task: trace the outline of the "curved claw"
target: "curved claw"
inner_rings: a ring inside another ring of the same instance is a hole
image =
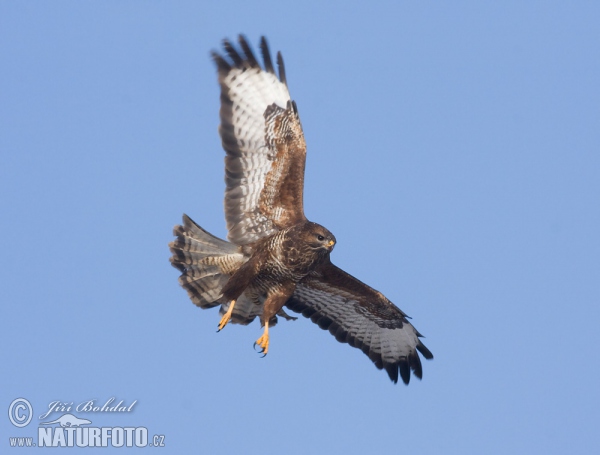
[[[258,352],[265,355],[261,356],[263,357],[266,356],[268,352],[269,344],[269,339],[268,328],[266,328],[264,333],[263,334],[254,344],[254,346],[259,345],[262,349]]]
[[[265,350],[261,345],[261,349],[257,352],[260,354],[264,354],[260,357],[263,358],[266,356]],[[256,351],[257,342],[254,342],[253,347],[254,350]]]

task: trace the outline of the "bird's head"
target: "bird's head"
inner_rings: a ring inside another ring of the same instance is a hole
[[[307,222],[303,230],[302,236],[305,241],[310,247],[311,249],[318,250],[326,250],[327,252],[331,252],[335,246],[336,240],[335,236],[326,228],[316,223]]]

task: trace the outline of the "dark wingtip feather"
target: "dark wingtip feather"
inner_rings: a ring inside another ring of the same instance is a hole
[[[211,51],[211,56],[213,60],[217,66],[219,72],[223,72],[226,73],[231,70],[231,66],[221,55],[214,51]]]
[[[228,55],[232,60],[237,67],[241,66],[243,62],[243,60],[236,49],[228,39],[224,39],[223,42],[223,46]]]
[[[406,385],[408,385],[410,381],[410,367],[408,361],[404,358],[402,359],[401,359],[398,365],[400,371],[400,375],[403,381]]]
[[[429,360],[433,359],[433,355],[429,349],[425,347],[422,343],[419,342],[416,347],[419,352],[423,355],[425,359]]]
[[[260,66],[254,55],[250,46],[245,36],[240,34],[238,38],[239,43],[251,68],[260,68]]]
[[[415,376],[420,379],[422,379],[422,367],[419,356],[416,352],[411,352],[413,353],[409,354],[408,360],[409,360],[410,367],[413,371]]]
[[[277,62],[279,73],[279,80],[287,86],[287,82],[284,63],[283,58],[280,51],[277,54]]]
[[[385,364],[385,369],[391,381],[395,384],[398,382],[398,366],[395,364]]]
[[[266,38],[262,35],[260,42],[260,48],[264,63],[265,69],[268,73],[275,74],[275,72],[272,61],[270,52]]]

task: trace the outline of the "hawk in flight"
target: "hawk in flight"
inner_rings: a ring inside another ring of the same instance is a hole
[[[265,356],[269,349],[269,329],[277,323],[278,317],[292,320],[283,307],[309,318],[321,328],[328,330],[339,341],[362,350],[379,369],[384,369],[395,384],[399,377],[408,385],[411,369],[417,378],[422,378],[422,366],[417,350],[428,360],[434,356],[420,341],[421,334],[408,322],[407,315],[380,293],[337,267],[329,259],[336,242],[335,237],[327,228],[306,219],[303,208],[303,188],[306,146],[297,108],[289,93],[282,56],[277,54],[277,73],[265,37],[261,39],[262,66],[258,61],[245,38],[240,36],[238,49],[228,39],[223,42],[224,54],[212,53],[221,89],[220,134],[225,152],[225,211],[229,243],[205,231],[187,216],[183,215],[183,224],[174,228],[175,240],[170,243],[171,262],[181,273],[179,281],[193,302],[202,308],[220,307],[221,318],[217,329],[222,330],[228,323],[248,324],[258,316],[265,331],[256,342]]]

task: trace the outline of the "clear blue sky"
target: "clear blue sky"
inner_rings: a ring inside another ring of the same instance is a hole
[[[30,453],[8,447],[8,437],[36,435],[39,417],[51,401],[138,400],[130,414],[86,414],[99,426],[143,426],[167,437],[161,453],[244,454],[370,453],[467,454],[595,453],[599,452],[600,182],[600,5],[596,2],[236,2],[96,1],[26,2],[0,2],[0,269],[1,297],[0,453]],[[290,90],[299,107],[308,145],[305,198],[307,217],[328,227],[339,239],[332,260],[387,296],[413,318],[436,359],[424,363],[424,378],[395,386],[359,351],[340,344],[306,319],[279,324],[272,332],[270,354],[263,360],[251,348],[261,331],[257,322],[216,332],[218,312],[197,309],[177,283],[178,272],[168,264],[171,230],[185,212],[215,235],[226,236],[223,212],[223,155],[218,134],[219,89],[209,51],[243,31],[256,48],[262,33],[285,57]],[[22,396],[34,407],[33,423],[16,429],[6,417],[10,403]]]

